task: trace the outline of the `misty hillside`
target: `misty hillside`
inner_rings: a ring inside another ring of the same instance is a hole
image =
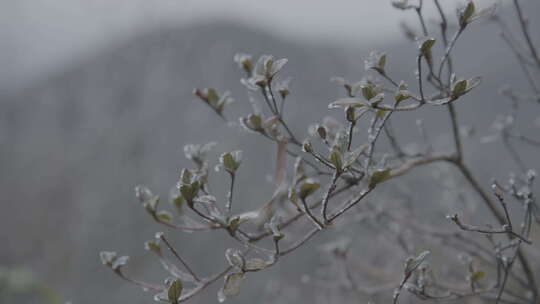
[[[275,147],[263,139],[227,126],[208,108],[190,94],[195,87],[215,87],[220,91],[231,90],[236,102],[226,114],[236,121],[235,111],[247,116],[251,111],[246,92],[238,81],[242,75],[231,59],[238,50],[256,55],[267,54],[290,59],[283,73],[293,78],[287,119],[298,134],[305,138],[308,123],[317,121],[327,114],[327,104],[344,93],[328,79],[332,76],[342,76],[355,81],[364,75],[363,60],[372,49],[388,52],[389,72],[416,87],[413,71],[416,46],[403,40],[377,45],[364,44],[363,49],[349,49],[345,46],[300,43],[280,39],[266,33],[228,23],[216,23],[181,29],[161,29],[121,42],[79,64],[66,67],[54,76],[17,92],[11,92],[1,101],[0,124],[0,185],[4,210],[0,215],[0,239],[9,240],[0,253],[0,260],[8,265],[30,265],[40,278],[59,291],[63,299],[79,303],[151,303],[151,297],[117,279],[99,263],[98,251],[107,249],[134,256],[129,270],[135,274],[151,273],[156,281],[163,279],[155,261],[143,249],[142,243],[162,228],[153,223],[136,202],[132,188],[143,182],[165,197],[182,168],[191,165],[183,158],[183,144],[217,141],[214,157],[221,152],[237,149],[244,150],[245,164],[238,180],[248,186],[238,191],[238,199],[248,208],[264,200],[273,191],[265,176],[272,173],[273,163],[259,159],[273,159]],[[483,85],[457,106],[463,124],[476,127],[478,136],[487,134],[495,114],[508,108],[496,91],[505,83],[521,85],[521,75],[506,47],[489,24],[478,24],[464,36],[455,53],[464,60],[457,63],[457,71],[464,77],[483,76]],[[437,147],[447,147],[448,118],[446,111],[430,108],[419,112],[396,115],[396,129],[404,138],[419,141],[415,126],[416,118],[425,119],[426,127]],[[508,168],[493,168],[493,160],[505,156],[505,152],[477,144],[474,137],[467,148],[468,159],[476,164],[487,183],[492,175],[506,176]],[[181,234],[175,240],[179,245],[199,237],[195,246],[191,244],[183,250],[186,256],[208,255],[208,259],[222,255],[204,243],[211,237]],[[304,269],[308,259],[302,262],[288,261],[272,272],[288,273],[292,282],[297,282],[301,274],[297,269]],[[214,292],[193,300],[194,304],[214,301]],[[208,273],[212,268],[202,259],[193,263]],[[252,296],[263,294],[262,284],[249,292]],[[258,285],[271,275],[260,275]],[[343,115],[340,111],[333,110],[331,115]],[[483,36],[481,48],[475,44]],[[222,186],[217,185],[218,192],[225,193]],[[250,298],[242,295],[238,303]]]

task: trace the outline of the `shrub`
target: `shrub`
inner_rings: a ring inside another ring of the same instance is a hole
[[[377,288],[363,286],[350,270],[351,242],[345,238],[323,246],[325,254],[332,258],[331,273],[342,277],[346,288],[359,295],[387,294],[396,304],[404,290],[424,300],[461,300],[479,298],[509,303],[539,303],[539,284],[535,277],[538,266],[524,249],[532,250],[531,230],[534,222],[540,223],[539,209],[532,190],[535,174],[520,157],[517,148],[523,145],[539,147],[540,141],[521,134],[515,123],[518,114],[515,110],[518,104],[529,101],[540,102],[540,60],[519,2],[513,1],[523,43],[519,43],[492,7],[479,10],[472,1],[466,2],[454,19],[443,10],[438,0],[432,0],[439,14],[438,28],[430,29],[424,18],[422,0],[416,3],[400,0],[392,4],[398,9],[415,12],[420,22],[421,33],[417,36],[407,28],[408,34],[416,39],[418,48],[415,60],[417,83],[412,85],[393,78],[386,54],[374,52],[364,61],[368,76],[355,84],[337,76],[333,80],[345,90],[345,96],[330,103],[329,108],[343,110],[342,123],[328,118],[309,127],[310,139],[302,140],[293,133],[285,118],[287,100],[289,95],[288,80],[280,76],[287,60],[264,55],[255,60],[249,54],[237,54],[233,59],[246,76],[240,80],[252,95],[258,94],[265,109],[239,118],[240,124],[251,133],[262,136],[277,146],[274,195],[256,210],[233,213],[236,173],[242,169],[242,151],[223,152],[215,169],[229,176],[230,188],[224,204],[212,195],[208,183],[210,165],[207,154],[214,144],[185,146],[185,156],[195,164],[192,169],[183,169],[169,199],[178,215],[159,209],[160,197],[144,186],[136,186],[136,196],[152,219],[168,228],[189,231],[225,230],[238,245],[223,252],[229,265],[210,275],[198,275],[161,232],[144,246],[158,257],[170,276],[163,285],[154,285],[133,279],[123,272],[129,257],[110,252],[101,252],[101,261],[121,278],[154,293],[157,301],[176,303],[188,300],[216,281],[224,280],[218,295],[219,302],[238,294],[243,280],[277,264],[283,258],[309,242],[314,235],[335,225],[339,219],[342,226],[355,221],[370,221],[377,224],[400,252],[410,256],[398,272],[390,266],[392,281]],[[480,85],[480,77],[465,77],[455,73],[453,51],[461,36],[474,22],[483,18],[500,25],[503,37],[514,53],[532,89],[532,95],[506,88],[500,92],[511,101],[513,110],[497,119],[494,125],[497,134],[489,139],[500,138],[508,150],[519,171],[506,182],[493,181],[490,191],[484,188],[464,159],[464,145],[455,104]],[[405,205],[371,204],[366,199],[387,183],[392,184],[416,168],[442,162],[454,169],[476,194],[474,198],[486,206],[496,224],[471,223],[462,209],[446,218],[455,224],[455,231],[444,231],[435,226],[426,224]],[[420,123],[419,128],[426,141],[426,149],[412,153],[401,145],[391,126],[391,118],[405,111],[415,111],[426,106],[449,112],[454,151],[434,151]],[[458,255],[467,268],[466,273],[459,273],[459,267],[448,270],[443,277],[437,277],[429,263],[430,250],[419,251],[412,239],[421,240],[423,248],[444,247],[448,255]],[[193,90],[195,95],[226,121],[228,105],[233,101],[228,92],[222,93],[212,88]],[[288,229],[297,221],[308,231],[292,241]],[[386,137],[389,149],[378,151],[380,139]],[[261,240],[271,240],[271,247],[260,245]],[[176,262],[166,258],[165,251],[170,251]],[[359,128],[359,122],[367,122],[368,128]],[[288,166],[287,159],[294,159],[294,165]],[[430,36],[439,30],[439,38]]]

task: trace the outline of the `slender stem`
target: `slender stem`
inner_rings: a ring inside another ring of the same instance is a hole
[[[456,151],[456,156],[458,161],[461,162],[463,157],[461,140],[459,132],[459,126],[457,120],[457,114],[454,106],[453,103],[448,103],[447,106],[450,117],[454,142],[455,147]]]
[[[175,229],[182,230],[188,232],[203,231],[207,231],[222,228],[218,225],[212,224],[212,222],[209,226],[205,226],[205,225],[201,223],[201,226],[192,227],[190,226],[183,225],[167,222],[162,220],[156,216],[155,220],[159,223],[170,228]]]
[[[423,0],[419,0],[419,5],[415,7],[415,11],[417,14],[421,24],[422,30],[424,36],[428,36],[429,35],[422,12],[423,2]]]
[[[540,58],[530,36],[527,22],[524,17],[520,6],[519,1],[515,0],[513,2],[518,16],[522,31],[524,37],[529,48],[532,57],[538,68],[539,70],[540,68]]]
[[[350,122],[349,127],[348,135],[347,150],[350,151],[351,149],[352,142],[353,138],[353,134],[354,128],[356,123],[353,121],[354,122]]]
[[[314,163],[306,159],[303,159],[304,162],[314,170],[317,174],[330,175],[331,173],[323,171]],[[299,154],[298,154],[294,152],[289,149],[286,149],[286,153],[290,156],[294,158],[299,157]],[[264,133],[259,133],[264,136],[263,137],[268,139],[271,141],[276,142],[276,140]],[[293,142],[290,142],[298,146],[302,145],[300,144],[297,145],[297,144]]]
[[[371,164],[375,147],[375,145],[380,134],[386,123],[389,119],[393,112],[391,111],[390,111],[383,117],[377,128],[376,124],[378,116],[376,114],[369,128],[369,142],[366,159],[366,165],[365,163],[366,170],[368,170]]]
[[[285,122],[282,117],[280,113],[278,119],[289,135],[290,139],[290,141],[296,145],[301,145],[301,142],[296,138],[294,134],[289,127]]]
[[[188,204],[191,210],[193,211],[202,218],[206,220],[208,222],[212,224],[215,224],[216,222],[213,218],[203,213],[197,209],[193,203],[189,204]]]
[[[466,179],[473,188],[481,197],[486,204],[488,208],[491,212],[497,219],[499,223],[504,223],[505,219],[504,215],[496,208],[494,203],[489,196],[481,187],[472,174],[468,168],[463,165],[463,163],[454,161],[453,163],[455,164]],[[524,254],[521,249],[518,249],[517,257],[521,265],[529,283],[530,289],[533,294],[533,304],[538,299],[539,293],[534,273],[530,264],[528,260]]]
[[[187,293],[183,294],[179,300],[179,302],[184,302],[189,299],[196,295],[203,290],[213,283],[215,282],[224,276],[230,271],[233,269],[233,266],[228,266],[221,272],[217,273],[212,276],[208,278],[204,279],[202,283],[198,285],[194,288],[189,290]]]
[[[434,0],[436,7],[441,18],[441,24],[440,22],[442,40],[445,48],[446,50],[448,47],[448,24],[447,19],[441,6],[439,0]],[[453,68],[452,59],[450,55],[449,54],[447,62],[448,72],[448,86],[450,86],[450,81],[451,75],[453,72]]]
[[[385,124],[383,128],[391,146],[395,152],[398,158],[405,156],[405,154],[401,148],[394,135],[390,120],[388,120],[386,124]]]
[[[175,249],[168,241],[163,234],[160,234],[160,238],[165,244],[168,248],[173,254],[180,262],[191,275],[195,280],[199,282],[201,281],[199,278],[184,260],[178,253]]]
[[[525,237],[518,234],[510,229],[505,228],[504,226],[498,229],[466,224],[462,223],[456,213],[450,218],[457,226],[463,230],[488,234],[508,234],[521,240],[529,244],[533,243]]]
[[[312,221],[315,225],[320,230],[324,229],[324,225],[312,214],[310,209],[305,199],[303,198],[302,197],[301,201],[304,207],[304,211],[306,214]]]
[[[391,82],[392,85],[397,88],[398,86],[399,88],[399,84],[390,77],[387,75],[385,71],[381,71],[383,72],[379,72],[379,73],[382,77],[386,79],[390,82]]]
[[[332,179],[328,188],[324,196],[322,203],[321,213],[324,221],[326,223],[328,223],[327,210],[328,205],[330,196],[333,191],[334,191],[336,187],[336,183],[340,175],[340,173],[336,169],[333,175]]]
[[[304,216],[304,213],[299,213],[280,224],[278,228],[282,230],[291,225],[297,221]],[[269,231],[264,231],[266,232],[261,232],[260,234],[251,236],[250,239],[251,242],[257,242],[273,234]],[[333,197],[345,191],[350,189],[353,185],[354,184],[346,184],[333,192],[330,196]],[[308,207],[312,209],[318,206],[322,203],[322,199]]]
[[[309,153],[312,155],[320,162],[329,168],[334,169],[335,169],[333,165],[326,160],[320,155],[314,151],[315,152]]]
[[[235,175],[234,173],[230,173],[230,177],[231,181],[230,182],[230,186],[228,194],[228,199],[226,205],[227,212],[230,212],[231,210],[233,198],[233,194],[235,181]]]
[[[451,52],[455,45],[458,39],[466,27],[460,27],[446,48],[445,54],[442,58],[437,76],[438,76],[439,80],[441,77],[442,71],[447,60],[449,60]]]
[[[272,81],[269,81],[268,84],[267,88],[273,105],[275,110],[275,113],[278,115],[280,115],[280,112],[279,112],[275,96],[274,95],[272,88]]]
[[[422,55],[418,55],[417,58],[418,79],[419,88],[421,103],[423,103],[425,102],[425,98],[423,90],[423,84],[422,71],[422,67],[421,63]]]
[[[151,290],[155,292],[159,292],[163,291],[163,287],[161,286],[154,285],[144,282],[129,278],[120,270],[115,270],[114,273],[115,273],[121,278],[124,280],[140,287],[147,290]]]
[[[262,89],[261,87],[261,91],[265,101],[268,107],[272,113],[272,114],[277,115],[277,108],[273,108],[273,107],[267,92],[264,86]]]
[[[502,33],[501,31],[501,37],[510,48],[511,50],[514,54],[517,59],[519,65],[529,84],[529,85],[536,94],[540,94],[540,90],[537,86],[532,74],[527,65],[528,62],[517,48],[512,42],[508,34],[503,31]],[[501,21],[501,26],[503,26]],[[504,31],[504,26],[503,29]]]
[[[506,222],[509,227],[509,230],[513,230],[513,226],[511,220],[507,207],[507,205],[503,197],[498,195],[496,195],[496,196],[501,204],[503,208],[504,213],[506,218]]]
[[[279,254],[282,256],[283,256],[292,252],[300,247],[304,244],[310,239],[317,233],[322,230],[317,228],[316,228],[311,230],[306,234],[306,235],[297,241],[290,247],[284,250]]]
[[[489,194],[485,192],[477,181],[474,177],[471,172],[463,163],[454,161],[454,163],[465,178],[475,191],[482,199],[485,203],[488,208],[491,212],[496,218],[499,223],[505,223],[505,217],[496,207],[496,205],[490,197]]]
[[[358,197],[356,199],[344,204],[340,209],[335,212],[329,217],[328,222],[332,222],[348,210],[353,207],[357,204],[375,188],[367,188],[367,189],[360,193]]]
[[[280,113],[283,113],[284,112],[284,108],[286,101],[286,97],[284,96],[282,96],[282,98],[280,106]]]

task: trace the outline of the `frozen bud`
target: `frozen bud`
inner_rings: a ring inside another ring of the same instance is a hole
[[[307,140],[305,141],[304,142],[302,146],[302,150],[307,153],[311,153],[313,152],[313,148],[311,143]]]
[[[473,1],[469,1],[465,7],[458,11],[459,23],[462,28],[466,27],[473,19],[476,10],[475,5]]]
[[[316,130],[317,130],[318,135],[324,140],[326,140],[327,136],[327,132],[326,127],[325,127],[321,125],[319,125]]]
[[[252,56],[248,54],[242,53],[238,53],[234,55],[234,60],[238,65],[241,68],[249,74],[250,74],[253,68]]]
[[[354,107],[348,106],[345,110],[347,122],[348,121],[352,123],[354,123],[356,122],[356,118],[355,111]]]

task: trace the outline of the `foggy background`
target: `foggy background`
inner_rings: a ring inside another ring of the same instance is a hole
[[[62,0],[0,1],[0,191],[0,270],[17,272],[20,291],[27,286],[40,295],[40,299],[26,294],[18,298],[19,303],[152,303],[152,296],[118,279],[99,262],[98,253],[102,250],[112,250],[132,257],[127,272],[136,277],[160,283],[165,275],[156,260],[143,249],[143,242],[153,238],[154,232],[164,230],[198,272],[207,273],[222,267],[225,242],[211,233],[191,234],[169,231],[153,222],[135,200],[133,186],[144,183],[164,198],[178,178],[180,168],[192,166],[183,156],[182,146],[188,143],[219,142],[211,156],[215,164],[220,153],[237,149],[244,150],[244,162],[240,170],[236,194],[237,207],[252,208],[267,199],[274,189],[267,179],[274,165],[261,159],[273,159],[274,147],[263,139],[224,125],[214,113],[190,94],[195,87],[215,87],[220,91],[231,90],[236,101],[228,115],[234,117],[249,114],[250,108],[245,90],[239,83],[240,74],[232,60],[234,53],[269,54],[290,59],[282,74],[293,77],[286,119],[301,138],[307,137],[307,125],[329,114],[327,104],[343,94],[342,90],[328,80],[333,76],[342,76],[357,82],[364,74],[363,60],[372,49],[388,53],[388,68],[395,77],[414,83],[416,45],[403,38],[400,22],[406,22],[417,29],[414,13],[398,11],[388,1],[372,0],[310,1],[233,1]],[[514,58],[498,35],[496,26],[485,22],[472,24],[456,46],[457,72],[464,77],[484,76],[482,85],[457,105],[460,123],[475,129],[477,135],[466,142],[466,156],[486,185],[492,177],[505,178],[514,167],[503,150],[492,145],[478,145],[478,137],[491,134],[490,126],[496,114],[508,110],[508,105],[496,92],[504,84],[527,88]],[[255,296],[267,301],[269,283],[279,279],[286,287],[277,303],[299,303],[310,289],[299,283],[303,273],[309,273],[318,257],[310,251],[312,244],[284,260],[273,269],[254,275],[237,298],[229,299],[230,303],[246,303]],[[446,111],[425,110],[397,115],[395,128],[404,141],[420,141],[414,126],[416,118],[422,118],[437,148],[449,148],[449,123]],[[190,303],[216,303],[217,284]],[[540,5],[533,1],[523,1],[528,16],[534,19],[540,11]],[[217,197],[223,199],[225,191],[218,172],[214,178]],[[415,197],[421,201],[436,199],[438,188]],[[445,1],[449,18],[455,21],[454,7],[459,1]],[[428,23],[436,19],[430,1],[426,1]],[[538,125],[525,125],[529,134],[538,134]],[[502,15],[513,18],[512,11],[500,6]],[[527,121],[534,121],[538,112],[530,111]],[[534,151],[525,151],[525,159],[534,159]],[[331,231],[323,234],[328,239],[334,238]],[[483,7],[495,1],[479,1]],[[538,25],[538,20],[532,20],[531,29]],[[530,164],[538,169],[538,161]]]

